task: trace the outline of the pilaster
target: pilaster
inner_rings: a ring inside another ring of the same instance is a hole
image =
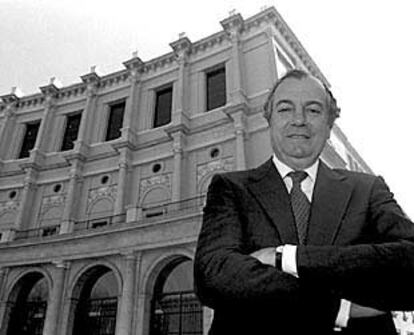
[[[115,203],[114,210],[114,214],[116,217],[116,219],[120,219],[116,216],[118,216],[126,212],[126,208],[125,204],[129,193],[129,185],[128,181],[129,175],[129,170],[131,162],[131,149],[127,146],[118,147],[114,146],[119,153],[119,161],[118,165],[119,167],[117,189],[117,197]]]
[[[246,168],[245,147],[244,143],[246,138],[246,113],[248,109],[247,105],[243,104],[240,104],[236,106],[230,106],[225,112],[229,118],[233,121],[235,137],[236,139],[236,170],[243,170]]]
[[[172,116],[172,124],[180,124],[187,121],[188,117],[188,110],[189,74],[189,64],[188,60],[191,49],[192,43],[183,33],[179,35],[179,39],[171,43],[170,44],[174,52],[178,66],[178,76],[176,84],[174,88],[174,94]]]
[[[141,78],[144,62],[137,56],[137,52],[134,52],[131,59],[123,63],[126,68],[129,72],[130,87],[129,96],[126,102],[125,112],[124,117],[122,131],[122,139],[127,142],[135,146],[136,144],[136,132],[137,118],[139,106],[139,99],[141,92]]]
[[[117,317],[116,330],[115,335],[127,335],[132,334],[132,325],[134,314],[135,289],[137,286],[136,279],[137,281],[137,266],[140,262],[141,254],[136,254],[132,252],[124,255],[124,264],[123,275],[124,281],[122,289],[122,295],[120,305],[119,314]]]
[[[184,148],[186,144],[186,135],[188,132],[188,128],[181,126],[175,127],[173,126],[166,129],[166,131],[172,140],[173,142],[172,144],[174,156],[174,165],[172,187],[172,201],[175,202],[180,201],[182,197],[182,176],[184,172],[185,168],[183,165],[183,156]]]
[[[2,127],[0,131],[0,168],[1,170],[2,161],[7,159],[7,151],[10,145],[10,140],[15,129],[16,112],[16,108],[19,101],[19,97],[15,93],[15,89],[12,89],[12,93],[4,95],[0,97],[2,101],[6,104],[5,110],[3,116],[4,119]]]
[[[220,22],[227,34],[232,46],[231,53],[231,59],[229,63],[229,73],[227,77],[229,80],[229,99],[231,104],[246,103],[246,95],[244,90],[243,69],[243,62],[242,53],[240,50],[240,35],[243,30],[244,20],[240,14],[232,14],[228,17]]]
[[[78,135],[77,141],[75,143],[74,151],[84,156],[87,156],[90,142],[90,138],[91,128],[93,123],[95,110],[96,109],[97,91],[99,86],[100,78],[95,71],[95,67],[91,67],[91,72],[85,75],[81,76],[82,81],[86,86],[86,102],[85,107],[82,113],[81,118]]]
[[[38,172],[39,167],[32,163],[21,164],[21,168],[25,171],[25,174],[23,188],[21,195],[20,204],[15,223],[16,230],[28,229],[30,223],[28,219],[32,217],[31,213],[33,200],[36,189],[36,180]]]
[[[61,234],[69,233],[73,231],[73,227],[76,217],[78,203],[77,200],[79,198],[80,188],[83,181],[82,173],[84,161],[84,157],[78,154],[74,154],[65,156],[70,165],[69,178],[68,185],[66,193],[66,199],[61,222],[60,233]]]
[[[57,96],[60,91],[54,83],[55,78],[51,78],[50,82],[48,85],[40,87],[40,89],[44,97],[44,112],[42,120],[39,129],[34,147],[30,155],[30,159],[38,164],[41,164],[43,159],[42,159],[46,150],[46,145],[49,139],[50,133],[51,122],[56,103]]]
[[[66,262],[59,261],[54,263],[55,267],[53,277],[53,285],[51,290],[51,294],[47,308],[45,321],[43,333],[45,335],[58,335],[59,328],[59,324],[62,306],[62,299],[63,295],[66,270],[68,266]]]

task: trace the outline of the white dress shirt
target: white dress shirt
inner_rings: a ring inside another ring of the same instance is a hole
[[[282,264],[282,270],[298,278],[296,259],[296,252],[297,246],[293,245],[283,245]],[[307,177],[301,182],[301,189],[311,204],[319,165],[319,159],[313,165],[303,170],[307,173]],[[282,162],[273,154],[273,162],[283,180],[289,194],[290,194],[293,184],[291,177],[288,176],[289,173],[294,171],[294,170]],[[337,327],[346,327],[349,319],[351,302],[341,298],[340,308],[335,323]]]

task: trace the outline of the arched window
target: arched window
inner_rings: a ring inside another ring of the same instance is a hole
[[[14,335],[18,334],[27,335],[41,335],[43,332],[44,323],[46,314],[48,295],[48,287],[46,279],[39,273],[30,274],[21,279],[21,280],[18,284],[18,293],[15,301],[11,302],[12,306],[11,311],[10,321],[7,333],[9,335]]]
[[[111,335],[115,334],[115,330],[117,309],[117,296],[118,288],[115,276],[108,268],[103,267],[99,267],[86,274],[80,294],[75,313],[75,323],[73,329],[73,335]]]
[[[152,304],[151,327],[151,335],[202,335],[203,329],[202,306],[194,294],[193,283],[193,262],[190,260],[183,260],[181,259],[168,265],[160,274],[156,282]]]

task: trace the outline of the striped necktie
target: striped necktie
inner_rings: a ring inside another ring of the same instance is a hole
[[[299,244],[304,244],[306,239],[307,230],[310,208],[310,204],[308,199],[304,193],[301,188],[301,182],[309,175],[304,171],[296,171],[288,173],[288,176],[292,179],[293,185],[290,193],[291,203],[296,225],[299,242]]]

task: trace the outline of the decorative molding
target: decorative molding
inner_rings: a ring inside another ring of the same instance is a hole
[[[16,200],[8,200],[10,201],[6,201],[0,202],[0,213],[2,213],[4,211],[14,210],[18,210],[20,205],[20,201]]]
[[[101,198],[110,198],[114,201],[115,201],[117,194],[117,185],[111,185],[109,186],[101,187],[89,190],[88,194],[88,198],[87,203],[88,201],[88,207],[97,200]]]
[[[66,195],[64,194],[58,194],[60,195],[55,195],[47,196],[43,197],[42,201],[42,212],[44,212],[44,208],[43,207],[47,207],[47,211],[51,207],[59,206],[64,204],[65,203]]]
[[[159,175],[143,178],[140,182],[140,199],[143,199],[143,197],[148,191],[156,186],[163,186],[169,190],[171,190],[172,184],[172,177],[170,173],[167,173]]]
[[[230,171],[234,170],[234,161],[235,161],[233,156],[229,157],[228,157],[208,162],[209,163],[199,164],[197,167],[197,184],[199,188],[201,184],[201,183],[205,178],[205,177],[210,175],[215,172],[222,171],[220,172],[226,171]]]

